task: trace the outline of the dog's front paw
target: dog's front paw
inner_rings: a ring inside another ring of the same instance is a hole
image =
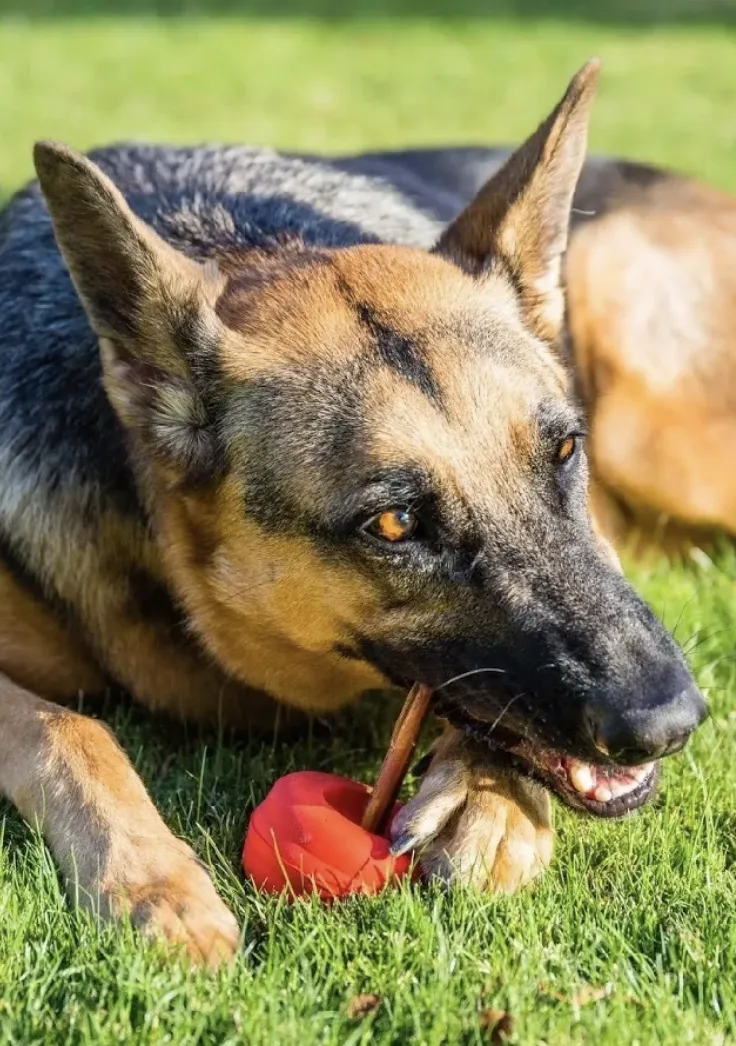
[[[192,961],[215,968],[232,957],[238,949],[240,938],[239,928],[235,918],[218,895],[209,874],[190,848],[173,837],[166,837],[161,840],[162,853],[145,851],[140,867],[116,868],[112,883],[109,879],[102,891],[107,915],[116,916],[125,915],[149,937],[162,939],[182,948]]]
[[[513,772],[494,767],[488,755],[452,731],[443,740],[418,793],[399,813],[392,824],[391,833],[394,854],[416,849],[424,874],[450,882],[461,882],[498,892],[512,893],[535,878],[550,862],[553,845],[549,797],[543,788]]]

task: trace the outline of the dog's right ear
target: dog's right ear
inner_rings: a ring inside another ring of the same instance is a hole
[[[38,143],[34,150],[35,167],[52,219],[56,238],[92,327],[101,340],[105,386],[112,403],[124,423],[144,439],[152,451],[170,465],[187,472],[211,469],[213,449],[208,438],[209,419],[194,377],[206,356],[217,348],[220,326],[213,307],[219,288],[203,266],[172,248],[133,213],[120,192],[98,167],[79,153],[54,143]]]

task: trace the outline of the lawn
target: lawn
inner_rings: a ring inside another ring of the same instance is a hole
[[[248,812],[278,775],[297,767],[328,768],[371,779],[386,738],[371,707],[345,722],[338,741],[320,735],[297,746],[238,741],[171,729],[132,709],[110,709],[109,717],[170,824],[188,838],[213,868],[221,889],[245,924],[245,953],[232,969],[217,975],[194,973],[122,928],[100,928],[69,910],[46,848],[9,808],[0,804],[0,1044],[246,1043],[250,1046],[481,1043],[494,1041],[489,1010],[507,1010],[513,1022],[508,1041],[531,1046],[736,1043],[736,650],[736,556],[727,550],[712,560],[700,554],[685,566],[630,565],[635,582],[683,643],[711,700],[713,716],[684,755],[669,764],[657,802],[625,823],[593,823],[557,809],[558,844],[552,870],[537,887],[511,900],[418,887],[326,908],[262,899],[241,881],[238,858]],[[0,195],[7,196],[29,176],[32,140],[52,136],[83,148],[121,138],[182,141],[237,140],[310,150],[345,150],[412,143],[513,141],[530,129],[558,96],[570,74],[592,53],[604,58],[604,74],[592,132],[592,148],[677,166],[736,191],[736,8],[726,0],[506,0],[394,0],[261,0],[256,5],[219,0],[153,4],[137,0],[0,0]],[[348,1002],[357,992],[380,995],[380,1006],[361,1018],[348,1017]]]

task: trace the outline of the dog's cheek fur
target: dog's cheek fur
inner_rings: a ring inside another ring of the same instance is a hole
[[[190,623],[204,645],[231,676],[290,704],[310,711],[335,709],[368,690],[386,686],[385,676],[365,662],[343,656],[353,633],[381,612],[378,594],[361,575],[328,558],[306,537],[266,531],[247,517],[242,488],[232,474],[206,491],[160,491],[156,507],[165,569],[188,614]]]

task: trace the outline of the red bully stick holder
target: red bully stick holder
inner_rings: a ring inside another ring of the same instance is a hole
[[[292,897],[314,893],[327,901],[356,892],[373,893],[407,875],[411,867],[411,854],[395,858],[390,852],[389,825],[401,806],[396,801],[429,706],[431,690],[417,683],[410,691],[394,729],[389,748],[373,789],[362,783],[327,773],[304,771],[281,777],[251,816],[243,853],[243,865],[246,873],[261,890],[273,893],[287,892]]]

